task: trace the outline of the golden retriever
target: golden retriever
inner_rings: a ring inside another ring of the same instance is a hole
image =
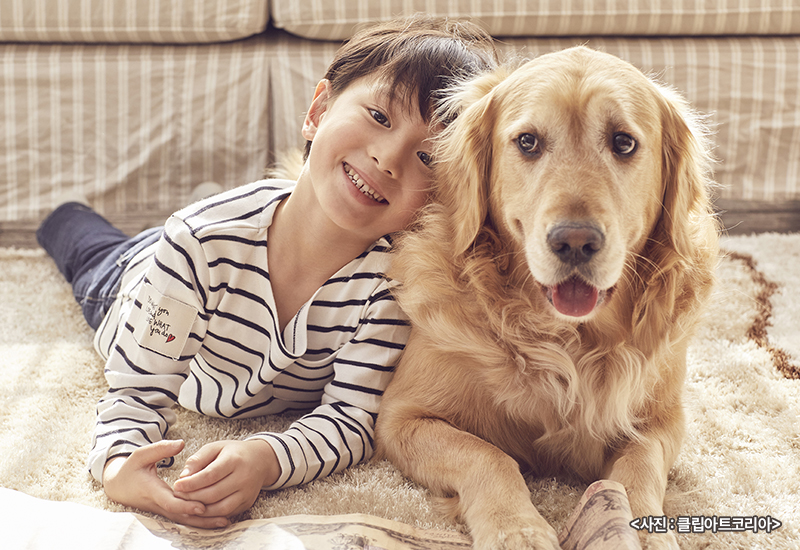
[[[478,550],[559,548],[555,532],[535,509],[519,467],[537,476],[566,475],[586,481],[609,478],[625,485],[634,517],[661,516],[668,474],[685,435],[682,401],[687,345],[712,287],[718,254],[718,226],[710,204],[710,162],[707,141],[684,101],[617,57],[580,47],[538,57],[513,70],[500,70],[463,85],[454,94],[448,109],[456,115],[437,144],[435,197],[415,229],[401,239],[390,275],[403,283],[396,295],[414,325],[406,352],[383,399],[376,427],[377,456],[389,459],[408,476],[450,500],[450,510],[466,522]],[[650,547],[677,548],[674,534],[641,535]]]

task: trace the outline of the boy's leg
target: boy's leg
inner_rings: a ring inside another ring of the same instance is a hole
[[[66,280],[72,284],[74,297],[82,307],[84,316],[91,327],[96,330],[115,298],[126,263],[118,261],[122,255],[146,243],[154,242],[160,234],[161,228],[149,230],[133,238],[129,237],[87,206],[76,202],[61,204],[43,221],[37,232],[37,240],[53,259]]]
[[[53,259],[67,282],[71,283],[95,267],[115,248],[130,238],[85,204],[70,202],[58,206],[42,223],[36,233],[37,241]]]

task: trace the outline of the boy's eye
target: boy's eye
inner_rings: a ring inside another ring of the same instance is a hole
[[[428,166],[431,164],[432,160],[432,156],[428,153],[420,151],[417,155],[424,165]]]
[[[389,122],[388,118],[384,114],[379,111],[370,108],[370,113],[374,120],[380,124],[389,127]]]

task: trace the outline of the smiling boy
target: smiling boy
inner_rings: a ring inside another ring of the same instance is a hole
[[[409,326],[390,294],[391,283],[384,275],[390,260],[391,234],[406,228],[426,201],[431,180],[429,142],[435,97],[453,78],[491,68],[497,61],[492,39],[473,24],[419,16],[380,25],[360,33],[341,48],[317,89],[303,125],[308,157],[297,181],[263,180],[207,198],[174,214],[164,225],[130,239],[82,203],[61,204],[43,223],[36,236],[69,282],[89,324],[97,330],[95,346],[106,361],[109,390],[99,403],[88,467],[112,500],[205,529],[227,525],[230,517],[251,507],[261,490],[288,487],[320,478],[371,457],[378,404],[408,337]],[[179,480],[171,487],[157,475],[157,464],[171,464],[184,442],[164,439],[175,418],[175,403],[203,414],[227,419],[309,410],[284,433],[256,433],[242,441],[219,441],[206,445],[187,460]]]

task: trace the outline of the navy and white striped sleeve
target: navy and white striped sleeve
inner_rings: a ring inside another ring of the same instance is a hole
[[[180,387],[187,377],[190,359],[197,351],[204,335],[205,322],[203,289],[207,287],[207,263],[194,259],[203,257],[200,246],[180,219],[171,218],[165,227],[165,234],[156,247],[152,264],[145,273],[144,282],[138,286],[129,315],[119,320],[118,336],[106,362],[105,374],[110,389],[98,404],[96,424],[88,464],[93,476],[101,482],[105,463],[111,458],[130,455],[136,448],[161,440],[177,417],[172,409],[178,398]],[[168,320],[163,312],[171,309]]]
[[[375,422],[382,395],[392,376],[410,332],[410,326],[384,281],[367,301],[358,327],[350,341],[338,352],[334,365],[334,379],[325,386],[321,405],[295,422],[283,433],[263,433],[252,436],[267,440],[276,452],[281,466],[281,474],[277,482],[267,489],[275,489],[303,484],[345,469],[371,457],[373,452]]]

